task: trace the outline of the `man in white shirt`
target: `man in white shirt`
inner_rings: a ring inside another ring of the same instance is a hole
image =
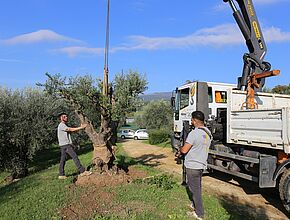
[[[59,179],[66,179],[64,168],[65,167],[66,159],[67,155],[69,155],[73,160],[79,171],[81,176],[90,175],[91,173],[90,171],[86,171],[84,167],[82,166],[76,153],[73,148],[72,143],[71,137],[70,133],[78,131],[85,128],[87,124],[83,124],[79,127],[75,127],[75,128],[67,126],[68,118],[67,114],[66,113],[62,113],[59,115],[60,123],[58,126],[57,132],[59,145],[61,149],[61,157],[59,169]]]
[[[209,148],[211,143],[212,137],[211,133],[208,128],[205,127],[204,122],[205,118],[203,113],[200,111],[193,111],[192,114],[192,124],[195,128],[189,133],[184,146],[180,150],[181,153],[185,154],[185,159],[184,164],[186,169],[186,173],[188,182],[187,183],[189,188],[192,193],[192,199],[193,201],[192,208],[194,208],[194,212],[192,213],[198,220],[203,219],[204,215],[204,210],[202,202],[201,191],[201,180],[203,171],[207,166],[207,161]]]

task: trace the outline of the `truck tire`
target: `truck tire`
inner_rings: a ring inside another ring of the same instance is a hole
[[[282,175],[282,176],[279,183],[279,192],[281,200],[285,208],[289,213],[290,211],[290,170],[286,170]]]

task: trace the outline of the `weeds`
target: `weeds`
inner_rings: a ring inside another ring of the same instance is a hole
[[[140,183],[144,183],[150,185],[154,185],[158,188],[161,188],[165,190],[169,190],[173,188],[174,185],[176,185],[176,183],[173,179],[173,175],[169,176],[165,174],[160,174],[162,175],[157,175],[149,177],[142,179],[138,179],[133,182],[138,184]]]

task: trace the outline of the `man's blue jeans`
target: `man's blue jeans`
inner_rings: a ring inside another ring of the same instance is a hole
[[[198,216],[202,218],[204,215],[204,211],[201,194],[201,182],[203,170],[201,169],[192,169],[186,168],[187,182],[190,192],[191,190],[192,196],[193,204],[195,208],[195,211]]]
[[[86,170],[85,169],[81,164],[76,153],[73,148],[72,145],[68,144],[60,147],[61,149],[61,158],[59,168],[59,174],[60,176],[64,176],[65,174],[64,169],[66,161],[67,155],[69,155],[73,160],[80,173],[82,173]]]

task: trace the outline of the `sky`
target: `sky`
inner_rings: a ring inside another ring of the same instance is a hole
[[[148,81],[148,90],[144,93],[163,92],[168,92],[183,84],[187,80],[193,80],[230,83],[236,83],[237,79],[241,74],[243,65],[242,56],[248,51],[241,33],[234,20],[230,6],[222,0],[111,0],[110,21],[109,79],[113,81],[114,75],[122,72],[126,73],[131,69],[145,75]],[[55,74],[59,73],[63,76],[80,76],[89,74],[97,78],[103,78],[107,4],[107,0],[1,0],[0,15],[0,86],[14,89],[29,87],[36,87],[37,82],[43,83],[46,79],[45,73]],[[281,70],[280,76],[273,77],[266,79],[266,87],[271,88],[277,85],[285,85],[290,83],[290,0],[253,0],[256,12],[268,49],[265,60],[271,63],[273,69]]]

